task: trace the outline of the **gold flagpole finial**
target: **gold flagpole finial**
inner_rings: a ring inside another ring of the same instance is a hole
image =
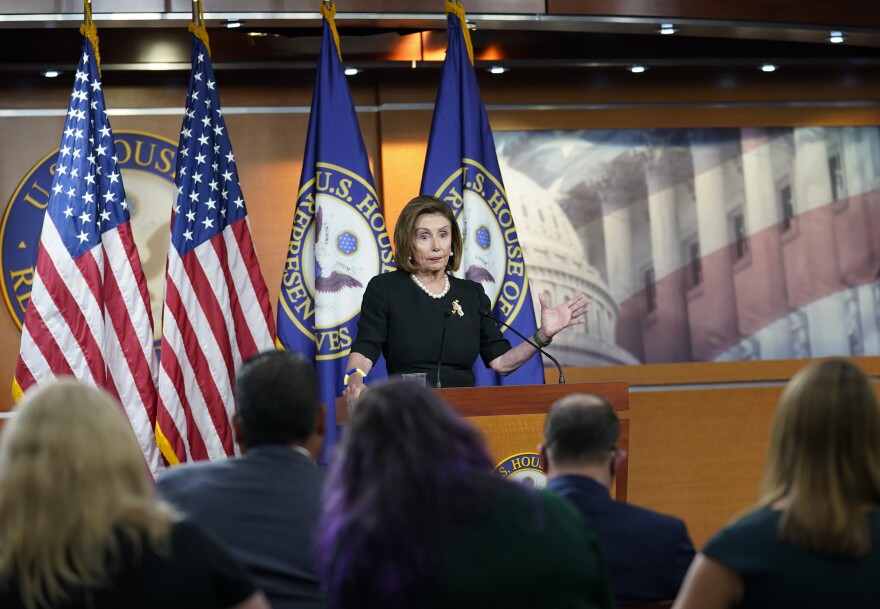
[[[204,15],[201,0],[192,0],[192,12],[193,18],[191,23],[189,24],[188,29],[194,35],[203,42],[210,57],[210,47],[208,34],[204,24]]]
[[[330,27],[334,40],[340,61],[342,60],[341,54],[341,50],[338,33],[336,28],[335,19],[336,12],[335,5],[332,0],[322,0],[320,10],[321,14],[328,23]]]
[[[91,0],[84,0],[84,21],[80,28],[80,33],[89,39],[92,44],[94,50],[96,63],[98,67],[99,78],[100,76],[100,56],[98,42],[97,28],[92,19]]]

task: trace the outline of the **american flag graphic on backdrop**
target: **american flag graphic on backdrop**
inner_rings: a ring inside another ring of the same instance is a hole
[[[242,362],[255,353],[275,347],[275,329],[266,286],[262,276],[251,237],[247,211],[239,183],[235,159],[221,109],[216,82],[206,46],[198,37],[192,36],[192,69],[176,164],[176,190],[172,213],[170,246],[166,274],[161,351],[157,437],[163,454],[169,463],[222,458],[237,453],[230,422],[234,409],[234,378]]]
[[[121,401],[153,475],[163,468],[153,432],[156,415],[156,359],[153,341],[153,327],[146,282],[130,226],[130,212],[119,170],[113,137],[105,107],[94,47],[88,38],[84,38],[42,231],[30,301],[26,313],[13,388],[16,398],[28,387],[67,375],[104,388]]]

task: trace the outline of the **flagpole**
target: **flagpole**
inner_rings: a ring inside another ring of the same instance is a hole
[[[187,29],[197,38],[203,42],[209,57],[211,56],[211,52],[208,34],[204,24],[204,14],[201,0],[193,0],[192,20]]]
[[[98,41],[97,28],[92,18],[91,4],[91,0],[84,0],[84,16],[83,23],[80,28],[80,34],[88,38],[92,45],[98,70],[99,78],[101,75],[101,65]]]
[[[200,0],[192,0],[192,22],[198,27],[203,27],[203,20],[202,9]]]
[[[322,15],[329,25],[340,61],[342,60],[340,43],[338,33],[335,22],[335,17],[336,11],[335,6],[332,0],[322,0],[320,11]]]
[[[447,0],[445,5],[447,16],[451,13],[457,16],[461,25],[461,31],[465,44],[470,62],[473,67],[474,63],[473,50],[469,29],[467,26],[466,12],[462,4],[453,0]]]

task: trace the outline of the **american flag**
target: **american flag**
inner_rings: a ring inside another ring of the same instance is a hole
[[[162,452],[169,463],[224,458],[237,452],[229,420],[234,412],[233,388],[235,376],[242,362],[255,353],[275,347],[275,329],[267,291],[252,242],[247,212],[239,183],[234,155],[221,110],[216,82],[206,46],[198,37],[192,36],[192,70],[176,165],[176,198],[172,212],[171,237],[166,275],[161,354],[157,435]]]
[[[119,170],[113,136],[105,108],[95,51],[89,38],[84,38],[41,236],[32,292],[24,323],[13,388],[16,398],[31,385],[47,382],[59,376],[73,376],[82,381],[105,388],[122,402],[150,469],[155,475],[163,467],[153,432],[156,416],[156,383],[157,365],[153,342],[153,324],[145,278],[132,234],[128,205]]]

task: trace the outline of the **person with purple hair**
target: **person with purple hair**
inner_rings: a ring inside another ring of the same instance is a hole
[[[361,396],[343,440],[339,444],[325,484],[318,547],[318,567],[330,609],[385,608],[389,609],[519,607],[590,608],[612,606],[607,570],[596,535],[573,505],[550,493],[526,488],[495,476],[481,436],[434,393],[415,383],[397,380],[381,384]]]

